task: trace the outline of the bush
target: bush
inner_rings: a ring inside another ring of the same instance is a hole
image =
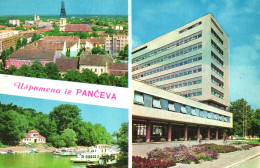
[[[132,159],[132,167],[139,168],[143,168],[150,167],[148,168],[152,167],[151,168],[155,167],[162,168],[166,168],[171,166],[175,166],[176,164],[176,162],[172,161],[160,160],[148,158],[144,158],[137,156],[133,156]]]

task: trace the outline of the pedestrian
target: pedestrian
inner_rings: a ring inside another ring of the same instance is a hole
[[[203,142],[202,141],[202,135],[200,133],[199,138],[199,143]]]
[[[227,136],[225,135],[224,134],[223,141],[224,139],[223,143],[226,144],[227,142]]]

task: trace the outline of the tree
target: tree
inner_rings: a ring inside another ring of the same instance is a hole
[[[61,135],[61,139],[67,144],[65,145],[69,147],[73,146],[76,146],[76,142],[77,140],[76,136],[77,136],[74,130],[72,129],[65,129],[63,133]]]
[[[72,70],[68,72],[67,72],[64,77],[63,80],[68,81],[81,82],[82,81],[80,72],[76,70]]]
[[[23,38],[22,42],[22,46],[28,45],[27,44],[27,39],[25,38]]]
[[[44,73],[44,68],[43,68],[41,63],[37,60],[35,61],[34,61],[32,66],[30,66],[28,74],[30,77],[43,78],[47,78],[47,76],[45,72]]]
[[[17,50],[22,47],[22,43],[20,38],[19,38],[16,45],[16,50]]]
[[[47,63],[46,65],[45,63],[44,71],[46,74],[48,79],[60,79],[59,70],[56,64],[52,63]]]
[[[3,52],[1,54],[2,63],[2,67],[0,68],[4,69],[6,66],[6,56],[7,58],[6,52],[4,49]]]
[[[65,129],[69,128],[73,129],[75,125],[79,123],[82,120],[80,116],[80,111],[81,111],[76,105],[64,104],[63,104],[56,107],[50,112],[49,116],[51,121],[55,121],[55,122],[57,125],[57,132],[60,133],[64,131]]]
[[[127,56],[128,58],[128,43],[124,48],[124,50],[121,50],[119,53],[119,57],[120,55],[122,60],[124,60]]]
[[[10,53],[11,55],[14,51],[14,49],[12,45],[10,48]]]
[[[128,87],[128,73],[126,72],[124,76],[122,76],[119,80],[119,86],[124,87]]]
[[[13,73],[13,75],[22,76],[29,76],[29,67],[25,64],[23,64],[20,68]]]
[[[252,124],[251,131],[250,131],[252,136],[258,136],[259,138],[260,134],[259,130],[260,128],[260,109],[256,109],[256,110],[253,114],[252,120]]]
[[[20,139],[24,137],[28,124],[28,122],[24,116],[13,110],[11,110],[4,112],[0,113],[0,137],[2,138],[3,142],[10,144],[10,143],[14,145],[15,141],[20,141]]]
[[[84,69],[84,70],[81,75],[81,81],[85,83],[97,84],[98,77],[95,73],[88,69]]]
[[[93,53],[91,54],[105,55],[106,54],[105,49],[101,49],[101,47],[99,46],[95,47],[93,47],[91,51]]]
[[[128,123],[121,123],[121,128],[119,129],[118,138],[118,144],[120,148],[120,150],[124,153],[122,154],[127,156],[128,150]]]
[[[17,68],[13,65],[8,69],[6,70],[6,74],[13,75],[17,70]]]
[[[233,128],[227,130],[227,134],[230,135],[236,135],[243,136],[243,112],[247,111],[246,119],[247,117],[247,122],[245,125],[245,126],[250,134],[250,131],[251,127],[253,112],[253,110],[252,110],[250,105],[247,105],[247,103],[244,99],[240,99],[230,103],[230,105],[227,110],[232,113],[233,113]]]

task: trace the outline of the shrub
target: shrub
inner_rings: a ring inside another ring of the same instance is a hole
[[[161,160],[148,158],[144,158],[137,156],[133,156],[132,159],[132,167],[139,168],[155,168],[153,167],[162,168],[166,168],[171,166],[175,166],[176,164],[176,162],[172,161]]]

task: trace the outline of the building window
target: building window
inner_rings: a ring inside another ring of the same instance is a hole
[[[195,116],[196,116],[196,112],[194,108],[191,108],[191,114]]]
[[[212,113],[208,112],[207,116],[210,120],[211,116],[211,114]]]
[[[201,109],[200,112],[200,117],[203,117],[204,113]]]
[[[144,99],[143,94],[136,92],[134,94],[134,103],[138,104],[142,104],[143,106],[144,102]]]
[[[186,107],[183,105],[181,105],[181,112],[186,114],[187,112]]]
[[[157,108],[161,108],[161,103],[159,98],[153,98],[153,107]]]
[[[168,110],[171,111],[175,111],[175,108],[174,103],[169,103],[168,106]]]

